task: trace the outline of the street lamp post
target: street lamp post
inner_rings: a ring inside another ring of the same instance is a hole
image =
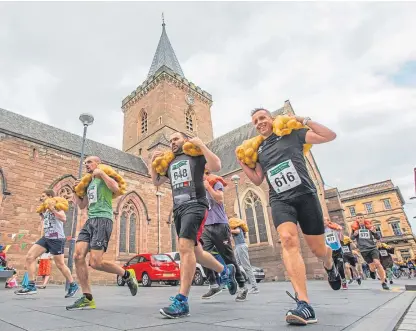
[[[83,133],[81,152],[79,168],[78,175],[78,179],[81,179],[82,173],[84,155],[85,145],[87,130],[88,126],[92,125],[94,121],[94,117],[92,115],[85,113],[80,115],[79,119],[82,123],[84,128]],[[68,263],[68,267],[72,275],[73,265],[73,257],[75,246],[75,240],[77,225],[77,217],[78,213],[77,211],[77,207],[75,207],[72,227],[71,232],[71,238],[69,250]],[[67,289],[69,285],[67,281],[66,287]]]
[[[239,182],[240,178],[238,175],[233,175],[231,178],[232,181],[234,182],[236,191],[237,201],[238,201],[239,215],[240,219],[242,219],[242,214],[240,202],[238,187]]]
[[[158,191],[156,192],[157,202],[157,209],[158,227],[158,242],[157,251],[159,255],[160,253],[160,244],[161,232],[160,234],[161,228],[161,223],[160,206],[160,201],[162,196],[163,196],[162,192]]]

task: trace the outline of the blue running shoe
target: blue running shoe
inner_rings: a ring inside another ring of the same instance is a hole
[[[74,282],[75,283],[71,283],[68,290],[67,295],[66,293],[65,298],[69,298],[74,296],[79,289],[79,288],[78,284]]]
[[[172,302],[170,306],[160,309],[160,313],[164,316],[168,318],[173,319],[190,316],[188,303],[183,301],[178,300],[177,297],[169,297]]]
[[[236,271],[234,265],[230,264],[228,265],[227,266],[227,270],[225,273],[221,274],[221,284],[222,286],[226,285],[231,295],[235,295],[237,291],[238,285],[235,277]]]
[[[30,284],[28,285],[21,288],[21,289],[14,292],[17,295],[30,295],[37,294],[37,290],[36,286],[30,285]]]

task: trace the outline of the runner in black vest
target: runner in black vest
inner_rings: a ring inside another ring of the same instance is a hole
[[[309,304],[306,286],[306,276],[305,265],[300,251],[299,238],[297,224],[301,227],[306,242],[313,253],[324,261],[324,266],[327,272],[330,286],[335,290],[339,290],[341,286],[341,279],[332,259],[332,249],[325,244],[323,215],[315,187],[308,173],[302,147],[305,143],[314,144],[325,143],[335,139],[336,134],[326,127],[307,118],[296,116],[295,119],[304,125],[308,125],[310,129],[293,130],[291,134],[279,137],[273,133],[273,119],[271,113],[263,108],[252,110],[252,122],[258,131],[265,139],[258,149],[258,163],[254,170],[239,161],[242,168],[249,179],[257,186],[261,185],[265,177],[270,189],[269,197],[274,224],[281,239],[283,254],[283,261],[297,296],[293,299],[297,302],[297,307],[286,314],[286,321],[290,324],[304,325],[317,322],[314,310]]]
[[[161,308],[160,313],[169,318],[175,318],[189,316],[188,297],[196,268],[196,259],[202,265],[221,274],[221,283],[233,288],[237,289],[237,283],[235,277],[236,270],[233,264],[225,267],[208,252],[204,252],[199,242],[208,212],[208,202],[203,179],[205,168],[215,172],[221,170],[221,161],[215,154],[211,152],[199,138],[189,139],[185,134],[178,132],[171,135],[170,140],[171,148],[176,157],[169,165],[167,177],[160,177],[152,167],[151,172],[152,179],[155,186],[159,186],[169,179],[172,187],[174,221],[179,241],[179,251],[181,263],[181,276],[179,294],[172,299],[173,303],[169,307]],[[203,156],[192,157],[184,154],[182,148],[184,143],[189,140],[203,151]],[[152,162],[163,153],[155,150],[152,157]]]

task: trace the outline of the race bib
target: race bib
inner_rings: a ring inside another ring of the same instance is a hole
[[[327,233],[326,236],[326,240],[328,244],[331,244],[336,242],[337,241],[335,236],[334,233]]]
[[[351,252],[348,246],[342,246],[342,252],[345,253],[350,253]]]
[[[189,160],[182,160],[175,163],[171,166],[171,182],[173,187],[180,185],[183,186],[184,183],[187,183],[192,181],[192,175],[190,167],[190,163]]]
[[[388,252],[385,250],[380,250],[380,255],[384,257],[388,256]]]
[[[364,229],[360,229],[359,232],[359,238],[364,239],[370,239],[370,234],[369,230]]]
[[[97,202],[97,186],[94,184],[88,188],[88,199],[89,205]]]
[[[267,175],[270,183],[276,192],[277,193],[281,193],[291,189],[301,184],[300,178],[291,160],[283,162],[268,170]]]

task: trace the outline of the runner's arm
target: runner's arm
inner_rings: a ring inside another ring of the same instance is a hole
[[[241,232],[240,228],[234,228],[236,229],[231,229],[231,233],[234,234],[239,234]]]
[[[96,171],[100,174],[98,176],[104,181],[106,185],[113,193],[117,194],[119,191],[119,187],[117,181],[112,178],[105,173],[105,172],[100,169],[95,169],[93,175]],[[98,170],[100,171],[97,171]]]
[[[209,184],[205,186],[207,191],[216,202],[220,204],[223,203],[224,199],[224,195],[222,190],[220,189],[216,190],[213,188],[209,185]]]
[[[264,179],[264,174],[261,167],[259,163],[256,163],[256,168],[252,169],[245,164],[240,160],[237,157],[237,160],[241,167],[243,171],[247,176],[249,178],[251,182],[257,186],[261,185]]]
[[[305,142],[308,144],[320,144],[329,142],[335,139],[337,134],[325,126],[319,123],[309,120],[306,125],[310,128],[307,132],[305,138]],[[300,122],[301,123],[303,123],[304,117],[302,117],[296,116],[296,120]]]
[[[150,172],[153,184],[157,187],[165,183],[168,179],[166,176],[162,176],[158,174],[151,164],[150,164],[148,168],[150,168]],[[158,157],[162,156],[163,154],[163,152],[162,152],[158,150],[154,151],[151,158],[151,159],[152,164],[154,160]]]
[[[204,144],[200,138],[196,137],[189,139],[189,142],[193,143],[195,145],[200,148],[206,160],[206,164],[205,167],[212,172],[217,172],[221,170],[221,161],[218,156],[208,149],[208,147]]]
[[[66,222],[66,215],[64,211],[62,210],[59,211],[54,208],[50,210],[52,211],[51,212],[55,215],[55,218],[63,222]]]

